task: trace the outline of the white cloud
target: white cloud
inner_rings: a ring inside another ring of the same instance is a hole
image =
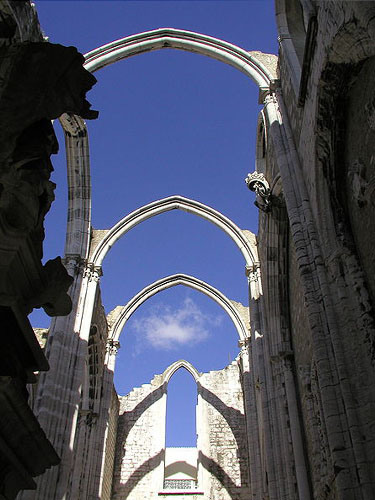
[[[166,305],[160,305],[154,308],[150,315],[141,319],[134,320],[133,326],[136,331],[141,337],[146,338],[149,344],[156,349],[163,350],[172,350],[187,344],[197,344],[207,339],[210,335],[210,328],[217,326],[222,321],[222,316],[215,317],[202,312],[198,306],[191,298],[186,298],[183,303],[179,308],[172,308]]]

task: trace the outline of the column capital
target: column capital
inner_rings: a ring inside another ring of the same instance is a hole
[[[103,274],[101,266],[96,266],[92,263],[87,263],[86,267],[83,272],[83,277],[88,279],[89,282],[94,281],[98,283],[100,280],[100,278]]]
[[[255,262],[251,265],[246,265],[245,269],[245,273],[248,279],[249,283],[258,281],[260,277],[260,264],[259,262]]]
[[[284,351],[279,351],[276,355],[272,355],[270,356],[271,362],[281,362],[279,361],[289,362],[293,361],[294,357],[294,352],[291,350],[286,350]]]

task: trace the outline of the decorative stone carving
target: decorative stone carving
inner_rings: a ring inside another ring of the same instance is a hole
[[[63,258],[62,261],[70,276],[75,276],[84,272],[84,267],[87,263],[86,259],[82,259],[82,257],[78,254],[65,254],[64,260]]]
[[[95,281],[99,284],[100,278],[103,274],[102,272],[102,268],[99,266],[95,266],[91,263],[87,265],[87,266],[83,273],[83,277],[88,279],[88,281]]]
[[[271,193],[269,185],[263,174],[256,172],[252,172],[254,173],[249,173],[245,180],[248,188],[256,194],[256,200],[254,203],[259,209],[265,212],[269,212],[271,208]]]
[[[252,265],[247,265],[245,268],[245,273],[248,279],[248,282],[257,282],[260,278],[260,263],[255,263]]]
[[[120,347],[120,342],[112,339],[108,339],[106,347],[106,351],[109,352],[110,355],[112,355],[116,356],[121,346]]]
[[[53,168],[49,157],[59,149],[51,121],[65,112],[75,113],[86,118],[96,118],[97,112],[90,110],[90,105],[85,98],[85,94],[97,80],[81,66],[84,60],[75,48],[39,42],[26,42],[0,46],[1,63],[0,68],[0,112],[3,119],[0,125],[0,264],[6,268],[0,279],[0,296],[21,296],[28,309],[43,306],[49,315],[65,315],[71,310],[70,298],[65,294],[72,281],[58,258],[42,267],[41,263],[44,234],[43,222],[53,200],[55,185],[49,179]],[[25,269],[16,268],[21,262]]]
[[[240,348],[241,349],[240,354],[241,356],[247,353],[248,350],[251,345],[251,337],[247,337],[246,339],[238,341],[238,345]]]
[[[53,168],[49,157],[59,150],[51,120],[65,113],[73,113],[89,119],[97,116],[84,97],[86,93],[97,80],[83,68],[84,57],[74,48],[44,43],[35,11],[30,2],[2,2],[0,6],[0,160],[0,318],[3,336],[0,363],[3,377],[0,382],[0,498],[14,499],[20,489],[36,488],[32,477],[42,474],[46,469],[58,463],[59,459],[40,427],[27,403],[28,395],[25,384],[35,382],[34,372],[48,371],[48,365],[26,315],[35,307],[43,307],[50,316],[65,315],[71,311],[71,299],[66,293],[72,282],[59,256],[42,266],[44,231],[44,218],[53,202],[55,185],[49,178]]]

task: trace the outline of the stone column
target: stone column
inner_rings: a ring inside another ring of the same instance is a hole
[[[262,316],[262,290],[260,270],[260,264],[257,262],[250,266],[246,266],[246,273],[248,277],[249,287],[249,297],[250,317],[252,337],[252,347],[251,352],[253,368],[253,384],[257,409],[257,416],[259,436],[259,445],[261,462],[262,478],[263,488],[259,493],[260,499],[267,492],[270,499],[277,498],[277,483],[273,453],[273,448],[269,407],[269,398],[266,375],[263,336],[264,322]]]
[[[251,498],[255,500],[262,500],[263,483],[262,479],[261,458],[259,438],[259,430],[254,383],[253,368],[251,365],[251,337],[239,342],[242,370],[242,381],[244,401],[244,407],[247,430],[249,459],[249,467],[251,494]]]
[[[36,397],[35,412],[42,427],[62,460],[60,465],[53,468],[37,479],[37,491],[23,492],[21,496],[22,500],[57,500],[68,499],[67,490],[73,463],[73,451],[85,364],[87,353],[87,344],[96,292],[102,270],[86,264],[78,255],[66,257],[67,268],[74,276],[74,281],[70,291],[74,307],[70,315],[66,317],[57,317],[52,322],[46,350],[46,355],[50,365],[50,372],[41,376]]]
[[[102,455],[98,454],[97,458],[98,464],[97,469],[100,470],[100,474],[98,488],[98,498],[102,498],[103,483],[104,477],[104,470],[106,469],[108,474],[108,469],[113,470],[114,455],[112,458],[112,464],[107,464],[110,459],[107,454],[107,443],[109,427],[108,424],[110,415],[110,411],[113,392],[113,380],[116,358],[120,346],[120,342],[112,339],[108,339],[106,350],[105,367],[103,377],[103,395],[101,404],[100,415],[98,423],[98,436],[104,435],[104,439],[102,447]],[[99,449],[101,443],[97,443],[96,449]],[[90,494],[94,494],[93,490]]]
[[[291,231],[305,297],[306,309],[311,330],[312,347],[318,368],[317,373],[330,452],[332,457],[332,462],[337,465],[338,472],[335,477],[335,484],[338,499],[345,499],[348,491],[360,491],[358,476],[358,462],[356,463],[353,454],[356,450],[360,456],[364,445],[353,442],[350,431],[358,426],[358,421],[347,422],[353,412],[343,413],[342,407],[351,408],[352,404],[350,391],[345,387],[347,376],[339,376],[338,371],[341,355],[340,337],[337,322],[330,298],[331,294],[328,286],[327,273],[324,265],[321,247],[306,185],[302,175],[300,162],[288,120],[288,115],[280,89],[276,89],[275,93],[267,97],[264,108],[280,172]]]
[[[299,412],[297,402],[295,380],[292,367],[292,362],[289,356],[284,356],[283,361],[283,368],[285,385],[285,389],[287,400],[293,449],[294,463],[296,475],[299,498],[308,500],[311,498],[310,489],[305,458]]]

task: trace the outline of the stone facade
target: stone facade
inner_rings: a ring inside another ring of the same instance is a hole
[[[167,386],[170,378],[179,367],[191,370],[197,384],[198,396],[196,429],[198,437],[195,463],[197,482],[189,493],[205,500],[248,499],[250,494],[249,468],[246,425],[239,362],[235,361],[223,370],[199,374],[185,361],[179,361],[167,368],[163,374],[155,376],[151,383],[132,390],[128,395],[119,397],[120,404],[112,494],[113,499],[127,498],[136,500],[165,495],[173,498],[174,491],[169,489],[164,481],[169,463],[171,450],[165,447],[165,438]],[[189,476],[176,474],[179,479]],[[180,498],[182,493],[180,490],[176,495]]]
[[[120,40],[87,54],[85,68],[92,72],[128,55],[169,47],[190,50],[216,58],[237,68],[256,82],[263,107],[258,119],[256,171],[247,177],[248,187],[255,193],[259,215],[259,235],[241,230],[226,217],[202,203],[175,196],[153,202],[129,214],[111,229],[93,230],[90,225],[91,202],[87,127],[82,119],[95,117],[82,95],[95,81],[82,67],[82,57],[73,49],[49,44],[42,39],[34,8],[29,2],[0,2],[2,17],[0,107],[4,126],[0,126],[0,179],[3,189],[0,199],[0,313],[7,340],[1,357],[0,404],[0,498],[13,499],[19,489],[35,488],[32,477],[40,474],[36,492],[23,492],[19,498],[39,500],[98,498],[150,498],[158,495],[163,481],[165,400],[167,382],[177,368],[187,368],[198,384],[198,481],[207,500],[250,498],[254,500],[372,500],[375,496],[375,364],[374,191],[374,119],[375,3],[371,1],[275,0],[276,18],[280,45],[279,58],[256,51],[250,52],[205,35],[167,27]],[[106,318],[99,295],[102,263],[110,247],[133,226],[158,214],[180,208],[220,226],[243,253],[249,285],[249,308],[236,304],[198,277],[174,274],[151,284]],[[121,329],[137,307],[149,297],[170,286],[181,285],[193,287],[219,303],[232,319],[238,332],[241,351],[238,361],[221,371],[201,374],[181,360],[149,383],[118,400],[113,389],[113,374]],[[65,263],[70,279],[58,259],[42,266],[43,220],[53,198],[53,185],[49,182],[50,156],[58,148],[49,120],[59,117],[66,135],[70,198]],[[40,374],[33,400],[34,417],[26,402],[24,386],[35,380],[31,373],[48,367],[25,314],[33,308],[42,306],[54,316],[45,349],[51,372]],[[18,80],[21,73],[28,92],[23,92]],[[58,459],[51,442],[62,463],[43,474]]]
[[[244,411],[243,392],[238,361],[234,362],[223,370],[201,374],[198,385],[198,396],[197,419],[199,477],[198,488],[204,492],[204,499],[230,500],[235,499],[250,499],[249,461],[248,456],[246,425]]]
[[[139,388],[135,388],[126,396],[119,398],[120,402],[115,460],[113,489],[112,498],[117,500],[122,498],[137,499],[146,499],[152,497],[156,497],[158,492],[162,489],[164,468],[165,437],[166,389],[163,378],[160,374],[154,378],[150,384],[145,384]]]

